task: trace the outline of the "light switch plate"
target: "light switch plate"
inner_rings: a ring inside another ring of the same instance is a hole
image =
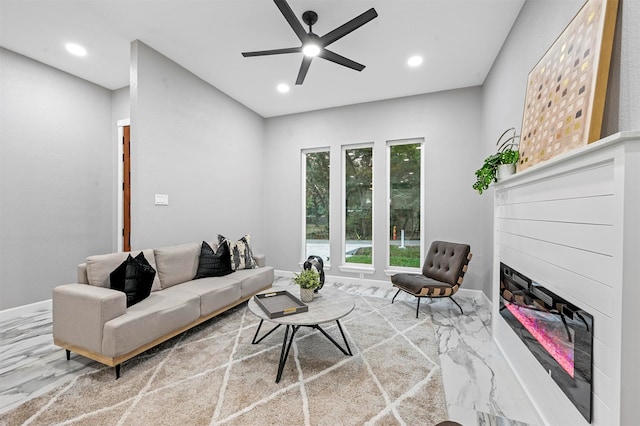
[[[165,206],[169,204],[168,195],[166,194],[155,194],[155,205],[158,205]]]

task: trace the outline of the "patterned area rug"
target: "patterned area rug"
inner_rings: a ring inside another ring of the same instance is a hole
[[[448,418],[439,360],[437,342],[430,316],[425,314],[416,320],[413,308],[404,304],[390,304],[389,300],[355,295],[356,309],[341,321],[354,356],[345,356],[316,330],[303,328],[298,332],[280,382],[274,383],[284,331],[282,327],[258,344],[251,343],[259,321],[243,304],[123,364],[121,378],[115,381],[113,368],[104,368],[82,376],[42,396],[31,400],[4,414],[0,420],[0,424],[14,425],[25,424],[175,425],[338,424],[436,424]],[[334,322],[322,327],[339,342],[343,341]]]

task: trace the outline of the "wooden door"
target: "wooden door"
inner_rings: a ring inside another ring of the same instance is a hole
[[[123,251],[131,251],[130,237],[131,233],[130,200],[131,196],[130,179],[131,173],[130,166],[130,126],[123,126],[124,133],[123,140],[123,232]]]

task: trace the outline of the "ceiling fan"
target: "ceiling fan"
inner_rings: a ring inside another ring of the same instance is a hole
[[[370,9],[321,37],[312,32],[312,27],[317,21],[318,17],[317,13],[310,11],[303,12],[302,21],[309,26],[309,33],[305,31],[301,23],[285,0],[273,0],[301,42],[302,46],[288,48],[269,50],[246,52],[241,53],[245,57],[271,55],[304,52],[304,57],[296,81],[296,85],[302,85],[314,56],[318,56],[335,63],[361,72],[365,66],[340,55],[329,50],[326,47],[372,20],[378,16],[374,8]]]

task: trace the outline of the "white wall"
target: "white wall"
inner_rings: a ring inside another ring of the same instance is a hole
[[[387,139],[424,138],[426,161],[425,183],[426,187],[426,239],[428,243],[437,239],[469,243],[475,256],[464,284],[464,288],[480,288],[476,266],[482,258],[479,209],[480,198],[471,187],[474,180],[473,172],[480,156],[480,88],[471,88],[330,109],[266,119],[266,161],[270,166],[265,171],[265,213],[269,263],[278,269],[297,271],[301,260],[302,194],[300,175],[302,149],[316,147],[331,147],[331,275],[354,275],[341,273],[338,269],[341,257],[341,145],[374,142],[374,234],[377,239],[374,248],[375,279],[389,281],[383,271],[386,265],[385,250],[387,227],[385,220],[386,205],[385,161]]]
[[[266,245],[263,229],[263,177],[265,162],[263,139],[264,122],[261,117],[197,77],[187,70],[139,41],[133,41],[131,55],[131,128],[132,200],[131,204],[132,228],[132,248],[144,248],[215,239],[219,232],[231,239],[239,238],[249,231],[252,235],[256,252],[263,252]],[[169,206],[154,206],[154,194],[168,194]]]
[[[105,89],[0,47],[0,88],[1,92],[0,139],[0,310],[48,299],[54,286],[76,280],[76,267],[87,255],[112,251],[112,231],[114,178],[112,166],[111,92]]]
[[[481,149],[480,160],[494,152],[497,137],[509,127],[516,127],[519,133],[521,127],[525,93],[528,74],[535,65],[576,14],[585,1],[581,0],[552,1],[548,0],[528,0],[524,5],[510,33],[483,86]],[[612,59],[606,108],[603,123],[603,137],[620,131],[640,129],[640,79],[637,74],[640,67],[640,2],[633,0],[621,0],[618,13],[618,21]],[[484,257],[482,264],[483,290],[491,298],[491,252],[493,245],[493,188],[482,195],[482,237]]]

